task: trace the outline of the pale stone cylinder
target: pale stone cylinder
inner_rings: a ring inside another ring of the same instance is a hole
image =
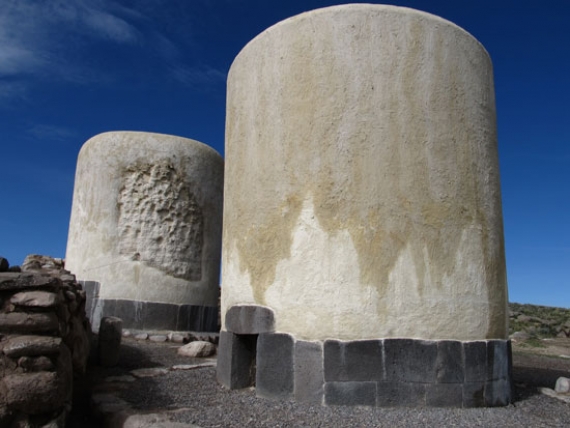
[[[186,330],[213,330],[217,324],[223,190],[223,159],[216,151],[197,141],[174,136],[137,132],[110,132],[95,136],[84,144],[78,158],[65,266],[87,285],[95,285],[92,324],[103,316],[119,316],[127,328]],[[213,326],[205,327],[203,322],[189,319],[207,316]]]
[[[346,5],[312,11],[278,23],[252,40],[236,57],[228,76],[222,287],[222,314],[235,305],[260,305],[273,310],[276,330],[304,340],[394,338],[473,340],[507,338],[507,292],[492,67],[488,54],[478,41],[459,27],[433,15],[404,8],[376,5]]]

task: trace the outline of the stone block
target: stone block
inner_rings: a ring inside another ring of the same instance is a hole
[[[357,406],[375,406],[376,402],[376,382],[326,382],[325,387],[325,404],[330,405]]]
[[[179,305],[177,317],[175,330],[180,331],[190,331],[189,325],[190,305]]]
[[[471,342],[463,342],[464,356],[464,376],[465,382],[484,382],[487,378],[487,343],[484,341],[473,341]]]
[[[54,367],[53,363],[50,358],[45,356],[31,357],[23,356],[18,359],[18,367],[22,368],[26,372],[54,371]]]
[[[454,383],[443,383],[441,384],[432,384],[426,386],[426,405],[429,407],[462,407],[463,403],[463,385]]]
[[[323,400],[324,388],[323,346],[321,342],[296,341],[294,349],[294,396],[296,400],[321,404]]]
[[[384,345],[386,380],[407,383],[407,382],[426,383],[435,383],[435,364],[437,356],[437,342],[408,339],[386,339],[383,341]]]
[[[190,305],[188,308],[188,322],[186,330],[201,332],[215,332],[219,331],[218,324],[218,308],[211,306],[202,306]]]
[[[509,374],[511,370],[509,366],[510,358],[507,340],[489,340],[487,343],[487,380],[491,381],[503,379],[509,379]]]
[[[193,331],[210,332],[219,332],[220,328],[218,321],[218,306],[200,306],[201,310],[201,316],[194,322],[198,321],[199,323],[198,328]]]
[[[463,385],[463,407],[466,408],[485,407],[485,382],[465,382]]]
[[[116,312],[117,300],[115,299],[103,299],[98,302],[102,304],[101,308],[102,310],[101,314],[101,318],[106,317],[114,317]]]
[[[436,383],[463,383],[464,379],[464,360],[462,343],[458,341],[453,341],[446,340],[437,342],[437,354],[435,366]]]
[[[3,353],[12,358],[18,358],[24,356],[31,357],[45,355],[55,355],[59,353],[59,350],[62,339],[57,337],[30,335],[12,337],[6,342],[3,348]]]
[[[346,381],[380,381],[384,379],[384,372],[382,346],[383,344],[381,340],[362,340],[345,342],[333,340],[327,340],[324,344],[324,360],[325,382]]]
[[[271,333],[275,331],[274,313],[272,309],[266,307],[255,305],[237,305],[232,307],[226,312],[225,319],[225,327],[227,330],[237,334],[250,334]]]
[[[512,400],[512,387],[510,379],[497,379],[499,380],[490,381],[486,383],[485,388],[485,405],[489,407],[504,406],[508,405]]]
[[[57,294],[52,292],[44,291],[27,291],[14,294],[10,300],[11,303],[17,306],[25,307],[38,308],[53,308],[59,303],[59,299]]]
[[[230,389],[239,389],[248,387],[255,384],[256,358],[257,335],[237,335],[223,330],[220,334],[217,364],[217,378],[220,383]]]
[[[82,285],[85,292],[86,299],[85,308],[86,314],[89,319],[92,319],[94,307],[95,307],[95,302],[99,299],[100,283],[96,281],[79,281]]]
[[[143,319],[143,330],[157,330],[170,329],[174,326],[176,326],[178,313],[178,305],[168,304],[164,303],[146,302],[144,305],[142,321]]]
[[[36,373],[29,373],[9,375],[0,380],[0,391],[3,391],[3,402],[9,409],[14,410],[23,411],[28,414],[36,414],[54,411],[62,406],[66,395],[61,382],[56,372],[38,372]]]
[[[110,316],[114,316],[122,319],[124,328],[144,329],[143,321],[144,311],[146,304],[145,302],[121,299],[117,300],[113,300],[114,303],[109,303],[111,312],[106,315]]]
[[[256,360],[256,393],[259,397],[286,399],[292,396],[294,388],[293,361],[293,355],[294,341],[292,335],[277,333],[263,333],[258,336]]]
[[[115,317],[104,317],[101,321],[99,331],[99,340],[98,347],[99,363],[103,366],[111,367],[117,364],[119,359],[122,334],[122,319]]]
[[[380,407],[424,407],[426,403],[425,399],[426,393],[426,385],[421,383],[384,382],[377,382],[377,398],[376,405]]]
[[[29,272],[24,273],[10,272],[0,272],[0,291],[11,291],[16,290],[20,291],[33,289],[58,290],[61,286],[61,281],[59,278],[47,275],[37,274]]]
[[[31,313],[14,312],[10,313],[0,313],[0,332],[12,334],[56,333],[59,332],[59,322],[56,315],[53,313]]]

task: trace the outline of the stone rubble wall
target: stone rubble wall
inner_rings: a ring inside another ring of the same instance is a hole
[[[21,269],[9,268],[6,262],[0,272],[0,426],[5,427],[19,426],[34,427],[38,426],[63,427],[72,402],[73,376],[82,376],[85,372],[90,345],[90,326],[85,314],[85,292],[72,274],[63,269],[63,260],[41,256],[28,256]]]

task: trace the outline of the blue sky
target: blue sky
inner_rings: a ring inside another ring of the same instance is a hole
[[[179,135],[205,142],[223,154],[225,113],[225,84],[228,68],[242,47],[263,30],[281,20],[307,10],[342,3],[318,0],[53,0],[0,0],[0,245],[0,254],[14,264],[20,264],[29,252],[64,257],[77,154],[85,141],[98,133],[114,130],[140,130]],[[570,43],[570,2],[563,0],[522,1],[518,0],[438,1],[391,1],[435,14],[462,26],[488,49],[494,64],[505,232],[510,301],[570,307]]]

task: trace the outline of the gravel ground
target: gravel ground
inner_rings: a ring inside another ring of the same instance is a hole
[[[560,376],[570,376],[570,361],[561,359],[516,353],[514,357],[513,375],[515,387],[515,404],[502,408],[462,409],[433,408],[419,409],[394,408],[334,407],[317,406],[287,401],[280,402],[257,398],[253,389],[230,391],[224,389],[216,382],[215,368],[210,367],[184,371],[171,371],[161,376],[138,379],[133,382],[113,385],[113,393],[128,403],[136,413],[165,413],[170,421],[197,425],[201,427],[430,427],[567,427],[570,423],[570,405],[537,392],[537,387],[542,386],[553,388],[555,380]],[[118,366],[110,369],[91,367],[86,384],[77,388],[73,414],[67,426],[84,428],[101,426],[102,422],[95,419],[88,407],[89,390],[100,388],[105,377],[123,375],[134,369],[149,367],[166,367],[203,361],[191,361],[176,354],[177,346],[125,340],[122,346],[121,359]],[[111,385],[106,384],[107,391]]]

